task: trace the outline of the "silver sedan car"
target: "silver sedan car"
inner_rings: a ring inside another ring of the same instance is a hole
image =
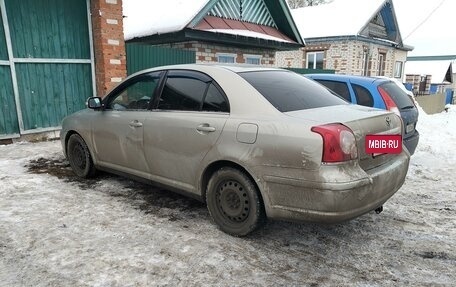
[[[176,65],[143,70],[127,78],[104,98],[94,97],[88,99],[88,108],[65,118],[62,123],[61,140],[64,152],[74,172],[81,177],[92,177],[97,170],[103,170],[164,186],[206,202],[211,216],[220,229],[232,235],[243,236],[258,228],[267,218],[272,219],[334,223],[351,219],[373,210],[380,211],[382,206],[403,184],[408,168],[410,156],[405,148],[398,154],[368,154],[365,149],[365,137],[372,134],[401,135],[402,120],[391,112],[349,104],[315,82],[290,71],[269,68],[208,65]]]

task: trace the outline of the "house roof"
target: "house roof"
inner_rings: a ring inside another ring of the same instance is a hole
[[[196,40],[204,40],[221,43],[282,49],[297,48],[303,45],[304,43],[292,18],[285,0],[245,0],[241,3],[237,0],[173,0],[159,1],[137,0],[124,0],[124,35],[126,41],[144,42],[156,44],[170,42],[176,42]]]
[[[406,62],[404,71],[406,75],[432,75],[431,83],[437,84],[453,82],[453,78],[452,73],[454,72],[453,68],[455,60],[424,60],[420,61],[408,61]]]
[[[127,17],[124,18],[124,32],[125,40],[158,34],[162,34],[166,33],[179,31],[185,28],[190,22],[207,4],[211,0],[171,0],[161,1],[139,0],[123,0],[123,15]]]
[[[376,41],[380,40],[389,45],[395,44],[400,47],[404,47],[402,41],[393,5],[391,0],[337,0],[327,4],[300,8],[292,10],[293,17],[303,37],[309,42],[313,38],[330,38],[356,36],[371,38]],[[383,29],[386,35],[372,36],[372,32],[378,28]],[[370,33],[367,29],[371,29]],[[405,47],[409,49],[412,47]]]

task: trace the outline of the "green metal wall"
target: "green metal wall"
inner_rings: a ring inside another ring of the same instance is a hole
[[[129,43],[126,45],[127,67],[127,73],[130,75],[138,71],[149,68],[166,65],[179,64],[187,64],[196,62],[196,53],[193,51],[182,50],[169,48],[158,47],[143,45],[133,43]]]
[[[85,107],[85,100],[93,94],[93,82],[88,9],[86,0],[4,0],[7,19],[5,26],[0,20],[0,60],[5,61],[0,64],[0,112],[0,138],[19,134],[52,130],[60,126],[61,120],[66,116]],[[12,57],[12,64],[8,63],[7,43],[11,43]],[[9,29],[10,39],[5,39],[4,27]],[[11,71],[15,71],[15,75],[11,76]]]
[[[79,110],[85,107],[85,101],[92,93],[91,85],[84,84],[84,82],[90,82],[91,76],[91,69],[90,65],[82,64],[32,64],[17,64],[16,68],[18,83],[24,126],[25,130],[58,126],[60,125],[60,121],[67,115]]]
[[[3,135],[8,135],[15,134],[19,133],[18,119],[17,116],[16,109],[13,92],[11,79],[10,68],[9,66],[0,66],[0,130],[0,137]]]
[[[49,58],[72,59],[90,59],[90,47],[88,33],[86,0],[19,0],[5,0],[13,50],[14,57],[19,58]]]

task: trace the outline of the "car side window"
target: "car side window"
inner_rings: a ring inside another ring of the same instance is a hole
[[[351,98],[349,89],[347,83],[343,82],[333,81],[329,80],[325,80],[315,79],[316,81],[325,86],[339,95],[346,100],[346,101],[351,102]]]
[[[355,95],[358,106],[359,105],[370,107],[373,107],[374,105],[374,101],[372,96],[369,90],[361,86],[356,84],[352,84],[352,85]]]
[[[199,79],[188,77],[184,75],[177,75],[175,76],[168,76],[159,101],[157,108],[163,110],[195,111],[200,111],[202,101],[208,87],[208,83]]]
[[[152,74],[142,75],[128,83],[122,90],[109,98],[107,105],[107,109],[111,109],[120,111],[129,110],[146,110],[149,108],[149,104],[159,83],[160,77],[160,73],[150,73]]]
[[[216,86],[212,83],[211,83],[207,91],[204,101],[202,109],[202,111],[221,112],[229,112],[228,104],[226,99],[224,96]]]

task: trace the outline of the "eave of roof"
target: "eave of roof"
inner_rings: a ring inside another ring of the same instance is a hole
[[[308,44],[319,43],[339,41],[359,41],[363,42],[376,44],[385,46],[389,47],[393,47],[399,50],[407,51],[411,51],[415,48],[414,47],[406,45],[401,46],[397,43],[396,43],[389,41],[356,35],[350,35],[346,36],[340,36],[322,37],[318,37],[306,38],[306,43]]]
[[[277,50],[289,50],[298,49],[303,46],[295,42],[290,42],[276,41],[267,39],[250,37],[246,36],[221,33],[185,28],[184,30],[156,35],[147,36],[139,38],[135,38],[127,41],[132,43],[137,42],[149,44],[156,44],[173,43],[193,41],[199,41],[215,43],[239,47],[256,48],[261,48]]]
[[[439,55],[435,56],[411,56],[407,57],[407,61],[430,61],[449,60],[456,60],[456,55]]]

